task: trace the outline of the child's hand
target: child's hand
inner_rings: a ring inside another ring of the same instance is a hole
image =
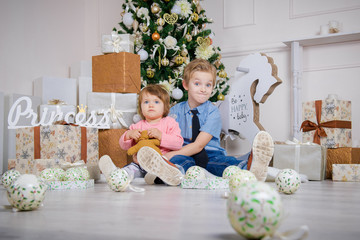
[[[155,139],[161,140],[162,137],[162,133],[159,129],[155,128],[151,128],[149,129],[148,130],[148,134],[149,138],[157,138]]]
[[[141,134],[141,130],[139,129],[135,129],[131,130],[128,130],[126,136],[127,139],[132,139],[136,141],[140,138]]]

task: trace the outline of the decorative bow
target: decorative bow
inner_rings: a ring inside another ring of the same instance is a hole
[[[111,40],[106,41],[105,44],[112,46],[115,52],[118,53],[122,51],[125,51],[125,49],[120,45],[128,43],[127,42],[122,40],[122,38],[115,32],[117,31],[113,31],[111,34]]]
[[[60,163],[60,167],[64,170],[71,169],[69,168],[81,167],[85,167],[85,162],[82,160],[78,160],[72,163],[71,162],[63,161]]]

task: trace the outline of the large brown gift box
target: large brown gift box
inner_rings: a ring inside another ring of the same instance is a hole
[[[122,135],[127,129],[108,129],[104,130],[99,130],[99,155],[100,157],[104,155],[109,155],[114,163],[117,167],[121,168],[128,164],[132,162],[132,157],[127,155],[127,151],[122,149],[121,148],[119,144],[119,140]]]
[[[360,164],[360,148],[342,147],[344,148],[331,149],[327,149],[327,155],[326,174],[326,178],[331,180],[332,176],[332,170],[333,164]]]
[[[140,56],[136,54],[125,52],[116,53],[103,55],[93,56],[92,59],[92,86],[93,92],[104,92],[127,93],[139,93],[141,89],[140,68]]]

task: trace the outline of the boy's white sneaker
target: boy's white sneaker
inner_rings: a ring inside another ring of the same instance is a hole
[[[273,140],[269,133],[268,133],[264,131],[260,131],[255,137],[253,141],[252,148],[253,157],[251,165],[250,170],[256,177],[258,181],[265,181],[267,176],[268,168],[268,166],[273,156],[274,150],[274,145]]]
[[[180,184],[183,177],[183,175],[179,169],[172,163],[162,157],[158,152],[151,148],[145,146],[140,149],[137,154],[137,159],[140,165],[145,171],[158,177],[167,184],[172,186],[176,186]]]
[[[150,185],[156,184],[155,183],[155,179],[158,177],[155,175],[150,173],[146,173],[146,175],[144,177],[145,182]]]
[[[101,171],[105,177],[105,178],[107,182],[109,178],[111,173],[116,169],[116,167],[109,155],[103,155],[100,159],[98,164]]]

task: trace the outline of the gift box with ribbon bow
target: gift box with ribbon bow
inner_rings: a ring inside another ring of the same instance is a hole
[[[137,111],[137,94],[133,93],[124,94],[120,93],[98,93],[92,92],[88,94],[88,113],[95,111],[97,115],[97,121],[100,121],[104,114],[107,113],[110,120],[110,128],[114,129],[127,128],[133,123],[133,118]]]
[[[139,93],[141,89],[140,68],[140,56],[136,54],[125,52],[121,52],[119,53],[115,53],[103,55],[93,56],[92,59],[92,74],[93,78],[92,83],[92,92],[105,92],[109,93],[113,92],[118,93]]]
[[[82,160],[85,162],[88,169],[93,169],[94,173],[93,175],[96,179],[99,175],[94,172],[99,172],[98,165],[99,156],[98,147],[98,130],[94,128],[88,128],[71,125],[50,125],[46,126],[28,127],[16,129],[16,159],[21,159],[30,161],[33,165],[31,168],[34,168],[34,160],[39,159],[52,159],[59,162],[66,162],[73,163]]]
[[[133,53],[134,51],[134,38],[132,35],[128,34],[119,34],[118,35],[116,31],[112,31],[111,35],[102,35],[102,51],[104,54],[108,53],[112,53],[117,52],[115,53],[124,52],[128,52]]]
[[[274,149],[273,163],[273,167],[280,169],[288,168],[293,169],[299,173],[307,175],[309,180],[322,180],[325,178],[326,158],[326,148],[317,144],[311,142],[303,143],[295,139],[293,141],[279,142],[275,142]]]
[[[342,181],[355,182],[359,182],[360,180],[360,164],[333,164],[332,171],[332,180],[335,181]]]
[[[41,104],[40,106],[39,113],[40,119],[42,119],[44,114],[46,115],[45,121],[43,122],[48,123],[50,122],[51,113],[55,113],[56,114],[60,112],[62,113],[62,118],[60,119],[58,117],[54,120],[56,121],[61,120],[64,120],[65,115],[70,112],[76,113],[77,111],[76,106],[72,105],[69,105],[63,101],[58,99],[51,99],[53,100],[49,100],[47,104]],[[69,123],[74,123],[74,118],[72,115],[69,119]]]
[[[327,148],[350,147],[352,146],[351,129],[351,101],[340,100],[333,98],[326,98],[328,99],[308,102],[303,103],[303,122],[301,126],[303,133],[302,141],[306,142],[310,141],[321,145]]]

